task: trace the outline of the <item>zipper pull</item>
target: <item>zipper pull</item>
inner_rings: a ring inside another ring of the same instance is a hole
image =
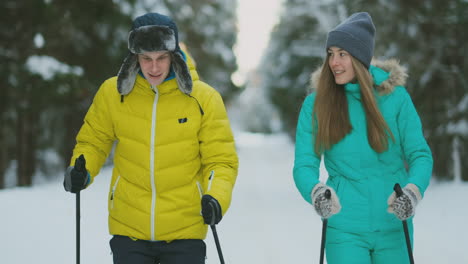
[[[208,192],[211,188],[212,181],[214,177],[214,170],[212,170],[209,177],[208,188],[207,186],[207,190]]]

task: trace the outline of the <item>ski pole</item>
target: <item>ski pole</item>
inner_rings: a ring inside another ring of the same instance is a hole
[[[79,264],[80,262],[80,194],[79,190],[76,194],[76,263]]]
[[[328,218],[325,218],[324,220],[323,218],[322,231],[321,245],[320,252],[320,264],[323,264],[324,259],[324,255],[326,236],[326,231],[328,222]],[[330,199],[331,198],[331,194],[330,190],[326,190],[325,193],[325,197],[326,199]]]
[[[217,249],[221,264],[225,264],[219,240],[216,229],[215,225],[210,225],[214,238]]]
[[[80,262],[80,191],[76,192],[76,263],[79,264]],[[80,171],[86,171],[86,162],[83,154],[81,154],[75,161],[75,168]]]
[[[409,256],[410,264],[414,264],[414,260],[412,251],[410,238],[408,228],[407,222],[406,220],[402,220],[403,226],[406,242],[408,254]],[[403,192],[400,185],[397,182],[394,187],[394,190],[396,194],[396,197],[400,197],[402,194],[403,196]]]

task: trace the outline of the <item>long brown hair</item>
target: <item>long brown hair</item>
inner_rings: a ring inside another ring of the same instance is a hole
[[[349,117],[348,104],[345,92],[344,85],[340,85],[336,84],[333,74],[328,64],[329,56],[327,56],[325,61],[322,66],[320,76],[318,80],[316,97],[312,117],[313,131],[316,131],[315,147],[314,150],[319,155],[333,146],[346,136],[353,129]],[[367,124],[367,136],[369,144],[376,152],[381,153],[387,150],[389,136],[394,142],[394,137],[379,109],[375,97],[375,91],[372,77],[366,67],[352,56],[352,63],[357,81],[360,87],[361,101],[365,112]]]

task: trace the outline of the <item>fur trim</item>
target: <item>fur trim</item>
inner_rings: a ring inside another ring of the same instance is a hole
[[[193,84],[189,69],[181,53],[177,52],[173,52],[175,53],[172,53],[172,69],[174,70],[179,89],[184,93],[186,94],[190,94],[192,92],[192,88]]]
[[[377,60],[373,60],[371,64],[389,73],[389,78],[385,81],[377,88],[380,93],[386,94],[391,93],[396,86],[403,86],[406,84],[406,80],[408,76],[407,69],[400,65],[398,59],[390,59],[385,61]]]
[[[136,77],[140,68],[138,64],[138,59],[136,54],[129,53],[125,59],[119,71],[117,81],[117,86],[118,92],[122,95],[126,95],[130,93],[135,83]]]
[[[408,76],[406,68],[400,65],[398,60],[394,59],[384,60],[386,61],[378,60],[372,60],[371,64],[389,73],[390,74],[389,78],[376,88],[380,93],[385,94],[391,93],[396,86],[403,86],[406,84],[406,80]],[[310,86],[309,90],[314,91],[317,87],[320,74],[322,66],[319,66],[311,75],[310,82]]]
[[[310,79],[310,83],[308,91],[310,93],[316,90],[317,89],[320,76],[322,67],[322,64],[315,69],[311,75]]]
[[[128,42],[128,48],[132,53],[136,54],[140,54],[146,52],[166,50],[171,51],[176,51],[176,40],[175,35],[173,30],[165,26],[149,25],[147,26],[143,26],[133,30],[129,33]]]

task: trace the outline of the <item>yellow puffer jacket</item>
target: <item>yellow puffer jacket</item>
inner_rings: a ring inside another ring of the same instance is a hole
[[[191,59],[187,57],[193,81],[193,89],[190,97],[179,90],[175,79],[166,81],[157,87],[157,92],[153,92],[148,82],[138,75],[133,90],[122,101],[116,87],[118,78],[114,77],[104,82],[97,93],[77,137],[77,143],[71,160],[72,164],[80,154],[84,154],[87,168],[92,178],[96,176],[108,156],[115,140],[114,166],[108,199],[109,221],[109,232],[113,235],[121,235],[146,240],[205,239],[207,228],[201,215],[201,196],[208,193],[219,201],[224,214],[229,207],[233,188],[237,176],[238,162],[233,137],[224,105],[221,97],[217,91],[199,79]]]

